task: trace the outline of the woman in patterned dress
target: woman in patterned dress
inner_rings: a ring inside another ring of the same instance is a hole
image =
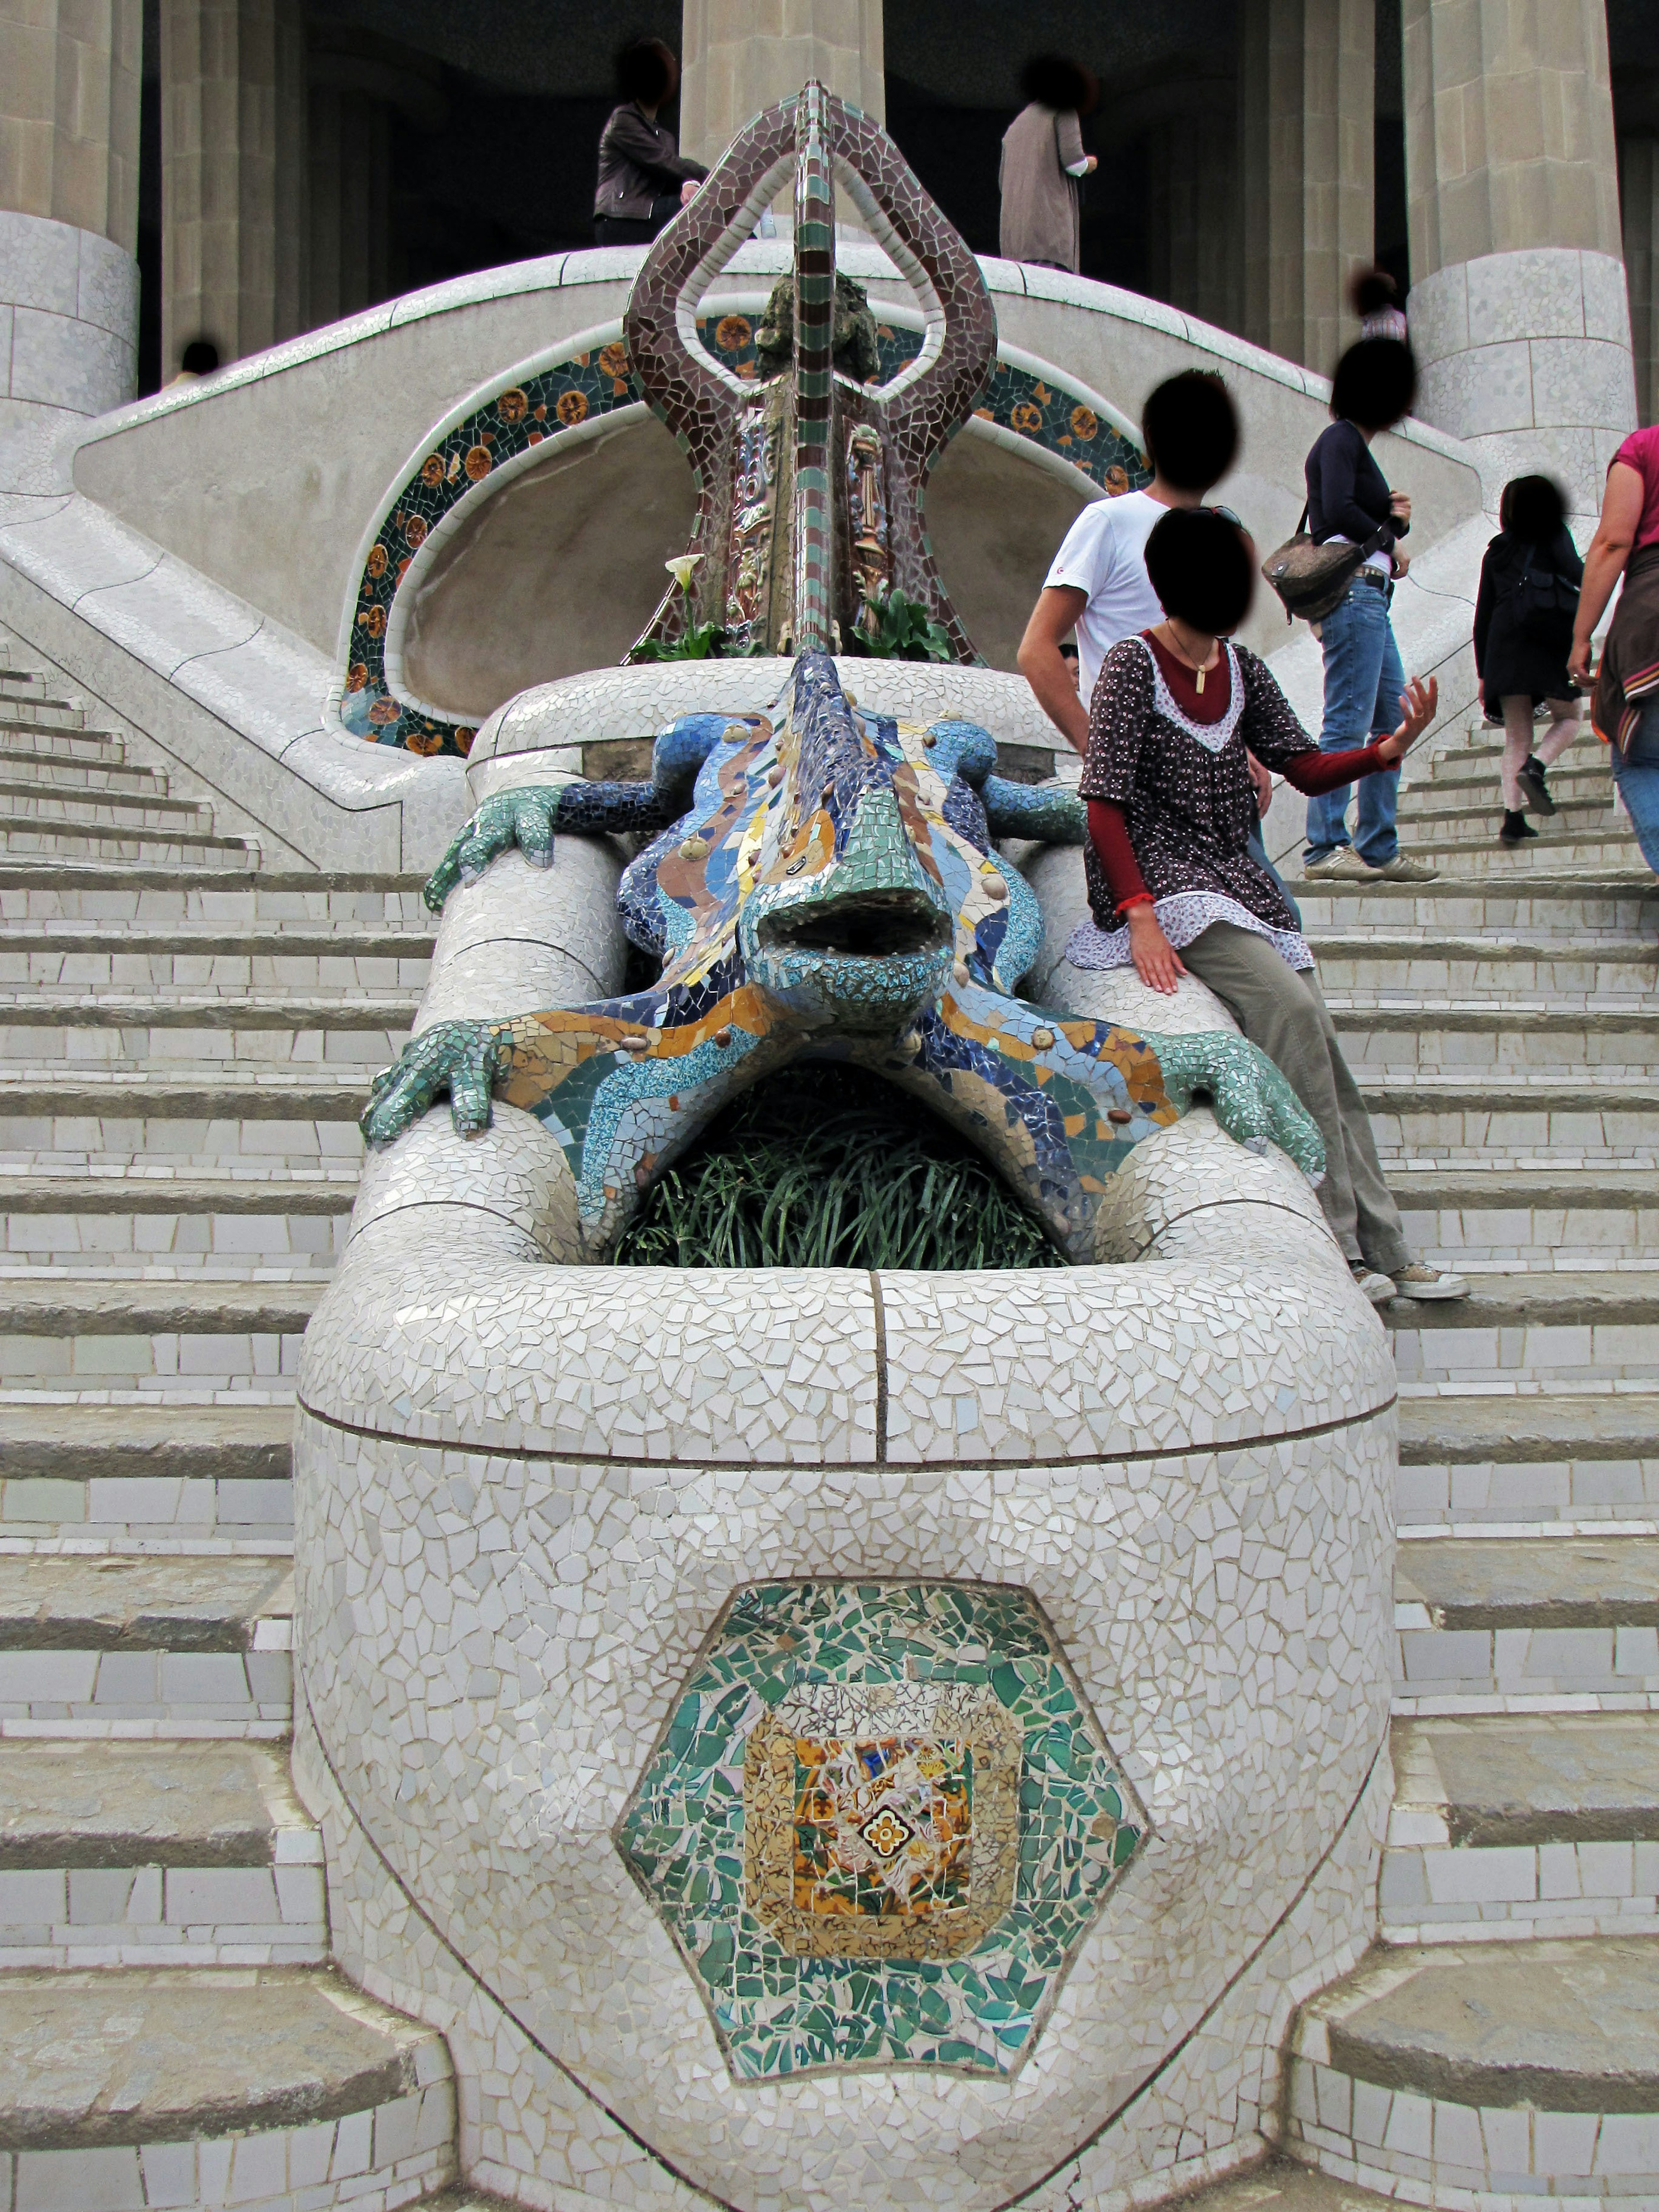
[[[1226,641],[1248,611],[1255,570],[1241,531],[1213,508],[1171,509],[1148,537],[1145,562],[1165,620],[1115,647],[1103,661],[1090,708],[1090,745],[1079,791],[1088,803],[1090,840],[1085,857],[1092,920],[1073,935],[1067,955],[1078,967],[1133,966],[1151,988],[1172,994],[1187,969],[1200,976],[1282,1072],[1320,1126],[1328,1153],[1321,1203],[1360,1286],[1370,1297],[1450,1298],[1468,1295],[1463,1279],[1410,1259],[1397,1207],[1378,1164],[1369,1119],[1318,988],[1314,958],[1278,885],[1247,850],[1256,820],[1246,750],[1308,795],[1394,767],[1433,718],[1438,695],[1433,678],[1406,686],[1400,727],[1364,746],[1324,754],[1303,730],[1263,662]]]

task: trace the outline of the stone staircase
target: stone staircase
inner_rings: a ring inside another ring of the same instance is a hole
[[[1381,1942],[1352,1977],[1304,2007],[1293,2027],[1283,2118],[1285,2148],[1334,2177],[1424,2203],[1508,2205],[1525,2197],[1659,2199],[1659,896],[1612,796],[1602,747],[1584,737],[1550,774],[1560,811],[1519,851],[1498,848],[1498,742],[1478,724],[1415,777],[1401,800],[1402,842],[1443,871],[1431,886],[1298,891],[1334,1016],[1373,1113],[1384,1160],[1416,1249],[1474,1278],[1467,1304],[1390,1309],[1401,1392],[1395,1802],[1380,1875]]]
[[[0,647],[0,2207],[395,2207],[447,2189],[456,2171],[454,2083],[442,2038],[367,1999],[331,1970],[319,1838],[289,1784],[289,1414],[298,1341],[343,1237],[357,1176],[361,1097],[406,1031],[424,980],[432,928],[414,880],[287,872],[164,771],[5,660]],[[1285,2147],[1337,2177],[1408,2196],[1659,2193],[1659,1083],[1652,1034],[1659,907],[1588,741],[1553,775],[1567,806],[1537,847],[1496,848],[1495,750],[1479,732],[1422,775],[1403,809],[1445,872],[1436,885],[1304,897],[1326,982],[1419,1247],[1479,1278],[1469,1304],[1390,1313],[1401,1375],[1399,1793],[1381,1879],[1383,1945],[1297,2017],[1286,2090]]]
[[[0,2205],[21,2208],[392,2207],[429,2197],[456,2173],[454,2078],[443,2037],[368,1998],[331,1969],[320,1836],[291,1790],[289,1428],[299,1337],[331,1268],[356,1189],[361,1095],[409,1029],[431,944],[416,883],[279,872],[246,834],[217,830],[214,806],[0,653]]]

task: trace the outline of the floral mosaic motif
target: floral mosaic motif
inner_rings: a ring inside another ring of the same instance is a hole
[[[752,1584],[734,1595],[688,1680],[615,1832],[617,1846],[697,1983],[734,2076],[749,2081],[830,2067],[915,2065],[1010,2075],[1033,2045],[1081,1942],[1147,1835],[1147,1820],[1040,1609],[1025,1592],[1001,1586],[944,1583],[798,1583]],[[780,1912],[773,1838],[752,1832],[780,1814],[788,1910]],[[756,1775],[770,1768],[783,1784],[769,1807]]]
[[[1079,843],[1086,831],[1082,802],[1066,790],[1013,784],[994,774],[995,742],[979,725],[945,718],[922,727],[855,711],[828,656],[802,654],[773,714],[686,715],[658,738],[651,782],[568,785],[495,793],[458,836],[427,889],[432,908],[514,847],[547,866],[558,833],[657,832],[623,873],[617,898],[626,934],[664,964],[653,987],[612,1000],[428,1028],[376,1081],[361,1124],[372,1144],[392,1143],[447,1091],[455,1128],[465,1135],[489,1124],[494,1095],[538,1115],[564,1152],[575,1187],[578,1231],[586,1255],[608,1253],[653,1180],[740,1091],[801,1058],[848,1060],[916,1097],[977,1146],[1069,1259],[1091,1261],[1101,1205],[1132,1149],[1206,1093],[1223,1127],[1258,1151],[1274,1142],[1310,1174],[1324,1168],[1320,1134],[1271,1060],[1235,1032],[1158,1037],[1048,1011],[1016,994],[1041,945],[1044,922],[1034,893],[992,843],[994,836]]]

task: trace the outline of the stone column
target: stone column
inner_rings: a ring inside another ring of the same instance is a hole
[[[710,164],[751,117],[813,78],[878,120],[884,119],[883,0],[684,0],[680,138],[684,152]]]
[[[307,188],[305,35],[302,0],[161,0],[161,61],[162,94],[162,364],[164,382],[176,372],[184,347],[198,336],[213,341],[223,363],[263,349],[302,328]]]
[[[305,328],[313,328],[379,303],[394,290],[391,207],[392,133],[404,124],[428,135],[443,131],[450,119],[441,66],[436,60],[393,49],[372,33],[313,19],[308,29],[309,124],[309,241]]]
[[[1135,118],[1152,122],[1143,142],[1147,192],[1148,247],[1147,284],[1150,294],[1208,323],[1240,333],[1243,327],[1243,233],[1237,145],[1237,92],[1231,80],[1188,75],[1178,83],[1159,82],[1122,104]]]
[[[1407,311],[1423,374],[1418,411],[1429,422],[1476,445],[1490,465],[1492,497],[1504,477],[1534,469],[1559,476],[1579,512],[1596,509],[1607,460],[1636,419],[1630,331],[1622,254],[1604,0],[1402,0],[1405,115],[1412,290]]]
[[[5,69],[0,76],[0,433],[33,422],[97,414],[131,398],[136,389],[138,275],[136,258],[143,0],[27,0],[0,15]]]
[[[1240,191],[1243,218],[1243,327],[1248,338],[1311,368],[1328,374],[1352,325],[1343,295],[1352,270],[1370,260],[1374,249],[1375,0],[1245,0],[1242,15],[1239,95]]]
[[[1645,135],[1621,137],[1619,147],[1622,237],[1631,320],[1638,419],[1642,425],[1651,425],[1659,413],[1659,137]]]

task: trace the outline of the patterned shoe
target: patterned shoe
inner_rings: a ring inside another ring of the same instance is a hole
[[[1370,872],[1372,875],[1394,882],[1412,884],[1425,883],[1436,879],[1440,872],[1429,863],[1410,858],[1403,853],[1399,853],[1389,861]]]
[[[1381,872],[1365,862],[1348,846],[1341,846],[1322,860],[1304,866],[1304,881],[1332,881],[1361,884],[1377,881]]]
[[[1380,1305],[1388,1302],[1396,1294],[1394,1280],[1360,1261],[1351,1262],[1351,1272],[1357,1285],[1372,1304]]]
[[[1470,1286],[1466,1278],[1419,1261],[1394,1273],[1391,1285],[1399,1296],[1419,1301],[1455,1300],[1468,1297]]]

